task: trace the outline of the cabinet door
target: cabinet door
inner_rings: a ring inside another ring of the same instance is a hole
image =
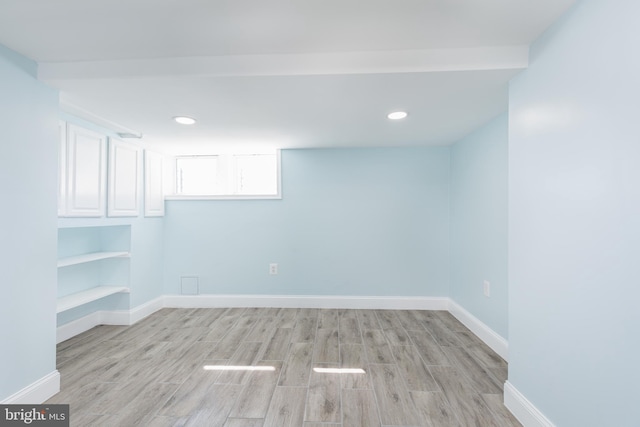
[[[66,179],[66,209],[64,215],[69,216],[99,217],[104,216],[105,204],[106,144],[106,137],[98,133],[72,125],[67,125],[67,146]]]
[[[149,217],[154,216],[164,216],[163,167],[163,155],[145,150],[145,216]]]
[[[66,201],[67,165],[67,128],[66,122],[60,121],[59,124],[59,141],[58,164],[58,216],[64,216],[66,212],[66,207],[67,199]]]
[[[112,217],[119,216],[139,216],[139,187],[141,171],[141,155],[142,151],[138,146],[115,139],[110,139],[109,146],[109,179],[108,202],[108,216]]]

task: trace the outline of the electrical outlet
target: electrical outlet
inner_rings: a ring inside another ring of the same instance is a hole
[[[272,275],[277,275],[278,273],[278,264],[276,263],[270,263],[269,266],[269,274]]]
[[[483,290],[484,296],[489,297],[490,297],[490,282],[486,280],[484,280],[483,283]]]

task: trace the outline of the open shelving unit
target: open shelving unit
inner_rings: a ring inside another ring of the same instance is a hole
[[[65,227],[59,229],[58,249],[59,257],[57,264],[58,268],[58,295],[56,311],[58,314],[116,294],[129,293],[130,225],[125,225]],[[113,304],[115,300],[106,304]]]
[[[57,308],[56,313],[60,313],[100,299],[117,293],[129,293],[129,287],[111,286],[99,286],[68,295],[57,299]]]
[[[116,251],[108,252],[105,251],[101,252],[96,252],[84,254],[76,256],[67,257],[59,259],[57,264],[58,268],[74,265],[96,261],[104,259],[119,257],[128,257],[130,256],[129,252],[123,251]]]

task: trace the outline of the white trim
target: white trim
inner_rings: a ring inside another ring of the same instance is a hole
[[[183,200],[190,201],[197,201],[202,200],[206,201],[211,200],[282,200],[282,197],[279,193],[274,195],[221,195],[201,196],[179,195],[171,195],[165,196],[165,200],[170,201],[179,201]]]
[[[39,404],[44,402],[56,394],[60,391],[60,374],[56,369],[50,373],[0,402],[2,404]]]
[[[556,427],[553,423],[545,417],[543,413],[537,408],[507,380],[504,385],[504,403],[507,408],[525,427]]]
[[[97,311],[88,315],[57,327],[56,336],[56,343],[59,343],[71,338],[101,324],[101,312]]]
[[[497,353],[506,361],[508,361],[508,341],[485,324],[454,301],[450,299],[449,302],[448,311],[462,323],[467,327],[486,344]]]
[[[129,324],[132,325],[154,313],[164,307],[164,296],[161,295],[152,300],[137,306],[130,310]]]
[[[165,295],[164,307],[185,308],[230,307],[271,307],[294,308],[327,308],[350,309],[408,309],[431,310],[447,310],[449,299],[445,297],[424,297],[370,296],[306,296],[300,295],[296,296],[280,295]]]
[[[38,68],[38,79],[48,83],[61,79],[130,78],[143,77],[220,76],[279,76],[365,74],[423,72],[523,69],[529,66],[529,45],[460,48],[399,50],[389,51],[363,51],[281,54],[261,54],[158,58],[63,62],[40,62]],[[63,97],[64,110],[74,114],[83,110],[72,105]],[[98,124],[110,122],[97,116]]]
[[[164,307],[164,297],[160,296],[152,300],[136,307],[130,310],[106,311],[98,311],[60,326],[57,329],[56,343],[59,343],[99,325],[121,325],[126,326],[131,325],[141,320],[160,309]]]

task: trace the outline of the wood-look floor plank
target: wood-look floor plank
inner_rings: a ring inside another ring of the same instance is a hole
[[[374,312],[370,310],[356,310],[356,314],[361,330],[370,330],[381,329],[381,326]]]
[[[498,424],[502,427],[521,427],[521,424],[505,406],[503,402],[503,396],[500,394],[482,394],[481,397],[487,406],[494,415]]]
[[[470,331],[456,331],[455,333],[458,339],[464,347],[469,347],[477,345],[483,344],[482,340],[481,340],[475,335]]]
[[[455,332],[447,328],[438,318],[424,321],[425,327],[432,335],[439,345],[444,346],[462,346],[462,343]]]
[[[395,312],[398,319],[403,327],[408,331],[421,331],[425,329],[424,323],[424,319],[418,314],[414,311],[405,310],[401,310]]]
[[[249,332],[251,328],[245,327],[236,327],[238,328],[233,328],[219,341],[217,346],[207,356],[207,358],[216,359],[229,359],[237,350],[244,338]]]
[[[162,416],[156,415],[151,418],[148,425],[155,427],[183,427],[187,421],[189,417],[176,417]],[[88,425],[94,426],[91,424],[85,424]]]
[[[314,363],[334,363],[336,364],[340,362],[339,341],[339,336],[338,329],[318,329],[316,335],[316,342],[315,340],[313,359]]]
[[[190,427],[213,426],[223,426],[227,419],[229,413],[242,387],[238,385],[215,385],[210,394],[199,408],[192,412],[184,425]]]
[[[441,388],[455,414],[462,425],[479,426],[493,426],[497,425],[494,417],[484,402],[471,384],[468,378],[461,373],[457,367],[445,366],[434,366],[429,369]]]
[[[144,388],[136,395],[131,397],[127,404],[120,409],[117,414],[117,419],[113,425],[120,426],[132,426],[147,425],[150,419],[154,417],[157,411],[177,389],[179,385],[171,384],[151,384]]]
[[[477,360],[484,366],[487,368],[506,368],[507,364],[505,360],[494,351],[490,347],[483,343],[472,346],[465,346],[465,349]]]
[[[280,320],[279,328],[294,328],[298,313],[298,309],[292,308],[279,308],[275,316]]]
[[[455,401],[452,405],[455,409],[458,417],[464,425],[483,427],[503,427],[482,398],[480,394],[476,393],[470,393],[463,398]]]
[[[333,373],[326,373],[312,372],[308,391],[304,421],[327,422],[337,422],[341,421],[342,415],[340,399],[340,381],[339,374]],[[322,365],[322,367],[338,367],[329,365]]]
[[[227,365],[238,366],[251,366],[256,364],[261,356],[260,352],[262,344],[258,342],[243,342],[236,351],[229,361]],[[216,383],[221,384],[245,384],[249,377],[250,371],[246,370],[235,370],[233,371],[223,371],[217,378]]]
[[[451,363],[446,356],[438,344],[430,333],[426,331],[408,331],[408,334],[427,365],[450,365]]]
[[[442,392],[432,392],[412,391],[410,394],[421,418],[426,422],[428,426],[439,427],[464,427],[456,417],[450,405]]]
[[[220,399],[219,394],[225,390],[235,391],[237,389],[239,395],[242,386],[214,384],[220,372],[218,371],[207,371],[203,369],[197,371],[189,378],[184,383],[179,386],[177,390],[158,411],[157,415],[179,417],[188,417],[194,412],[199,410],[208,403],[209,399]],[[224,364],[225,361],[212,361],[212,364]]]
[[[341,344],[362,344],[361,332],[358,321],[355,317],[341,317],[339,321],[339,338]]]
[[[279,386],[308,387],[310,375],[312,363],[313,344],[309,343],[291,343],[290,350],[286,360],[285,360],[279,382]]]
[[[320,312],[320,309],[314,308],[302,308],[297,310],[297,317],[298,319],[303,318],[313,318],[317,320]]]
[[[338,314],[340,318],[357,318],[356,310],[354,309],[338,309]]]
[[[489,368],[488,370],[498,382],[498,384],[504,384],[508,379],[508,371],[507,367],[503,367],[505,368]]]
[[[268,342],[265,342],[265,349],[263,355],[263,360],[284,360],[287,354],[293,331],[291,328],[278,328]]]
[[[400,374],[396,365],[387,365],[369,364],[368,368],[370,372],[381,419],[383,425],[403,425],[412,426],[420,424],[420,420],[416,409],[412,399],[401,378]]]
[[[412,342],[407,332],[402,328],[395,328],[391,329],[383,329],[383,332],[388,341],[392,346],[406,345],[412,345]]]
[[[338,329],[338,323],[339,315],[337,309],[324,309],[320,310],[318,323],[318,329]]]
[[[469,379],[475,389],[481,393],[491,393],[498,394],[502,392],[502,387],[492,375],[488,373],[487,369],[480,365],[480,363],[469,354],[466,349],[458,347],[441,347],[450,361]]]
[[[201,340],[206,341],[220,341],[234,326],[239,319],[235,316],[228,315],[224,315],[211,323],[208,328],[209,330],[205,335],[201,337]]]
[[[89,426],[94,427],[110,427],[118,425],[117,423],[118,419],[118,415],[111,415],[99,414],[87,413],[75,414],[70,417],[70,427],[84,427]]]
[[[278,361],[272,361],[270,362],[262,362],[258,365],[265,366],[273,366],[274,371],[255,371],[251,372],[249,381],[242,391],[239,397],[229,415],[230,417],[239,418],[259,418],[261,419],[265,417],[275,388],[281,372],[282,362]]]
[[[447,311],[441,310],[443,311],[433,311],[432,313],[450,330],[456,332],[470,332],[469,329],[450,313]]]
[[[229,417],[223,427],[262,427],[265,419],[257,419],[237,418],[233,418]]]
[[[307,388],[289,387],[276,387],[264,422],[264,427],[295,427],[303,425],[306,395]]]
[[[342,390],[342,402],[343,414],[342,427],[379,427],[381,424],[377,406],[374,395],[372,390],[350,389]]]
[[[409,390],[422,391],[442,391],[424,363],[417,349],[413,346],[395,346],[391,348],[400,373],[404,380]]]
[[[377,330],[364,330],[363,337],[365,348],[369,363],[384,364],[390,364],[395,362],[390,347],[381,329]]]
[[[366,355],[365,353],[364,346],[360,344],[344,344],[340,346],[341,356],[341,368],[363,369],[366,373],[345,373],[340,375],[342,388],[347,389],[371,389],[370,374],[367,369]]]
[[[276,324],[278,319],[275,317],[262,317],[260,321],[256,323],[249,333],[244,338],[245,341],[256,341],[263,342],[267,340],[274,334],[277,328]]]
[[[305,318],[298,318],[291,338],[291,342],[296,343],[313,343],[315,339],[315,336],[317,328],[317,317],[311,318],[303,317]]]
[[[395,310],[374,310],[374,313],[378,319],[382,329],[404,329],[396,314]]]

